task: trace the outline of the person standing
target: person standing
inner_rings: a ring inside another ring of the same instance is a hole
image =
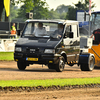
[[[94,40],[98,41],[100,44],[100,27],[99,25],[97,29],[93,31],[93,33],[90,37],[91,39],[94,35]]]
[[[15,24],[14,22],[11,28],[11,34],[16,34],[16,29]]]
[[[16,29],[15,24],[14,22],[11,28],[11,37],[15,37],[16,39]]]

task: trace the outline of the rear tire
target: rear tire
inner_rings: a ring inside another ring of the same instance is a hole
[[[19,62],[18,60],[17,65],[18,69],[21,70],[25,70],[26,66],[27,65],[23,62]]]
[[[95,60],[93,56],[91,56],[90,55],[88,64],[81,64],[80,67],[82,71],[91,71],[95,68],[94,67]]]
[[[55,65],[57,73],[58,72],[62,72],[64,70],[65,64],[65,60],[63,56],[61,56],[58,62],[59,63]]]

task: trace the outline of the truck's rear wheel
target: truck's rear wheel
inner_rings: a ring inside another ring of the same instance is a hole
[[[25,70],[26,66],[27,65],[23,62],[19,62],[18,60],[17,65],[18,69],[21,70]]]
[[[92,57],[89,57],[89,60],[88,64],[81,64],[80,67],[82,71],[92,71],[94,68],[94,63],[95,63],[94,59],[95,61],[94,57],[90,56]]]
[[[56,71],[58,72],[62,72],[64,70],[65,64],[65,60],[63,56],[61,56],[58,62],[59,63],[55,65]]]

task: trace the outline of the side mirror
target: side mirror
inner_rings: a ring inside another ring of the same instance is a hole
[[[69,34],[69,38],[73,38],[73,32],[70,32]]]

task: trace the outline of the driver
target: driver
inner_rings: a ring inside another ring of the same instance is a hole
[[[38,28],[35,29],[33,33],[34,33],[35,36],[43,36],[47,34],[47,33],[44,27],[43,28],[43,23],[39,22],[41,23],[38,23]]]
[[[63,26],[64,28],[63,24],[58,24],[58,29],[56,30],[55,31],[53,34],[51,34],[52,37],[57,38],[61,38],[63,34],[62,35],[63,31]]]

